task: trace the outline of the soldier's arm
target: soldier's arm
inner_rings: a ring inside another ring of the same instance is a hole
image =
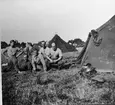
[[[8,51],[8,47],[4,49],[3,49],[2,53],[7,59],[8,57],[8,55],[7,57],[5,53]]]
[[[25,49],[21,50],[23,49],[17,48],[17,52],[20,52],[15,56],[18,57],[25,52]]]
[[[54,62],[53,61],[50,57],[46,55],[46,57],[50,62]]]
[[[57,62],[61,60],[63,56],[62,53],[62,51],[60,49],[58,53],[59,54],[59,58],[56,60],[53,61],[56,62]]]
[[[40,54],[38,55],[43,66],[44,71],[46,72],[47,69],[45,60],[44,59],[42,55],[43,54]]]
[[[54,62],[53,61],[51,58],[51,49],[49,49],[49,55],[46,55],[46,57],[50,62]]]

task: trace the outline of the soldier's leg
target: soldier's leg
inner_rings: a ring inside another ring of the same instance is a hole
[[[16,57],[12,57],[12,61],[14,66],[14,68],[18,73],[20,71],[18,65],[18,61]]]
[[[47,69],[46,64],[46,63],[43,56],[40,54],[39,53],[39,57],[41,62],[43,66],[44,71],[46,72]]]
[[[8,71],[13,69],[14,67],[13,68],[13,63],[10,57],[8,60],[8,64],[7,69]]]
[[[45,61],[47,69],[48,71],[50,68],[50,61],[46,58],[45,57]]]
[[[35,71],[36,69],[36,64],[33,60],[32,62],[32,66],[33,70],[31,71]]]

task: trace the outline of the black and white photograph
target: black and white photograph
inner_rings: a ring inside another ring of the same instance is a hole
[[[1,47],[1,54],[0,56],[1,60],[0,83],[0,105],[115,105],[115,0],[0,0],[0,25]]]

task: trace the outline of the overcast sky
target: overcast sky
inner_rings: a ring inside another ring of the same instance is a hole
[[[103,24],[115,14],[115,0],[0,0],[0,35],[2,36],[2,40],[6,41],[7,42],[12,39],[16,39],[20,41],[24,41],[37,42],[41,40],[49,40],[53,37],[55,33],[58,33],[60,37],[67,41],[70,39],[79,38],[83,39],[85,41],[87,38],[88,33],[91,29],[95,29],[102,25]]]

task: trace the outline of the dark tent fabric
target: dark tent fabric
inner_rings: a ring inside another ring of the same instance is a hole
[[[67,43],[56,34],[49,42],[49,46],[51,47],[51,44],[53,43],[57,44],[55,45],[63,51],[61,52],[69,52],[76,51],[75,47]]]
[[[94,37],[96,36],[92,34],[92,35],[88,37],[86,44],[79,56],[78,55],[77,63],[81,65],[81,66],[85,63],[90,63],[95,67],[98,69],[103,70],[115,70],[115,14],[112,18],[103,25],[96,30],[98,34],[97,38]],[[98,46],[97,44],[98,42]]]

